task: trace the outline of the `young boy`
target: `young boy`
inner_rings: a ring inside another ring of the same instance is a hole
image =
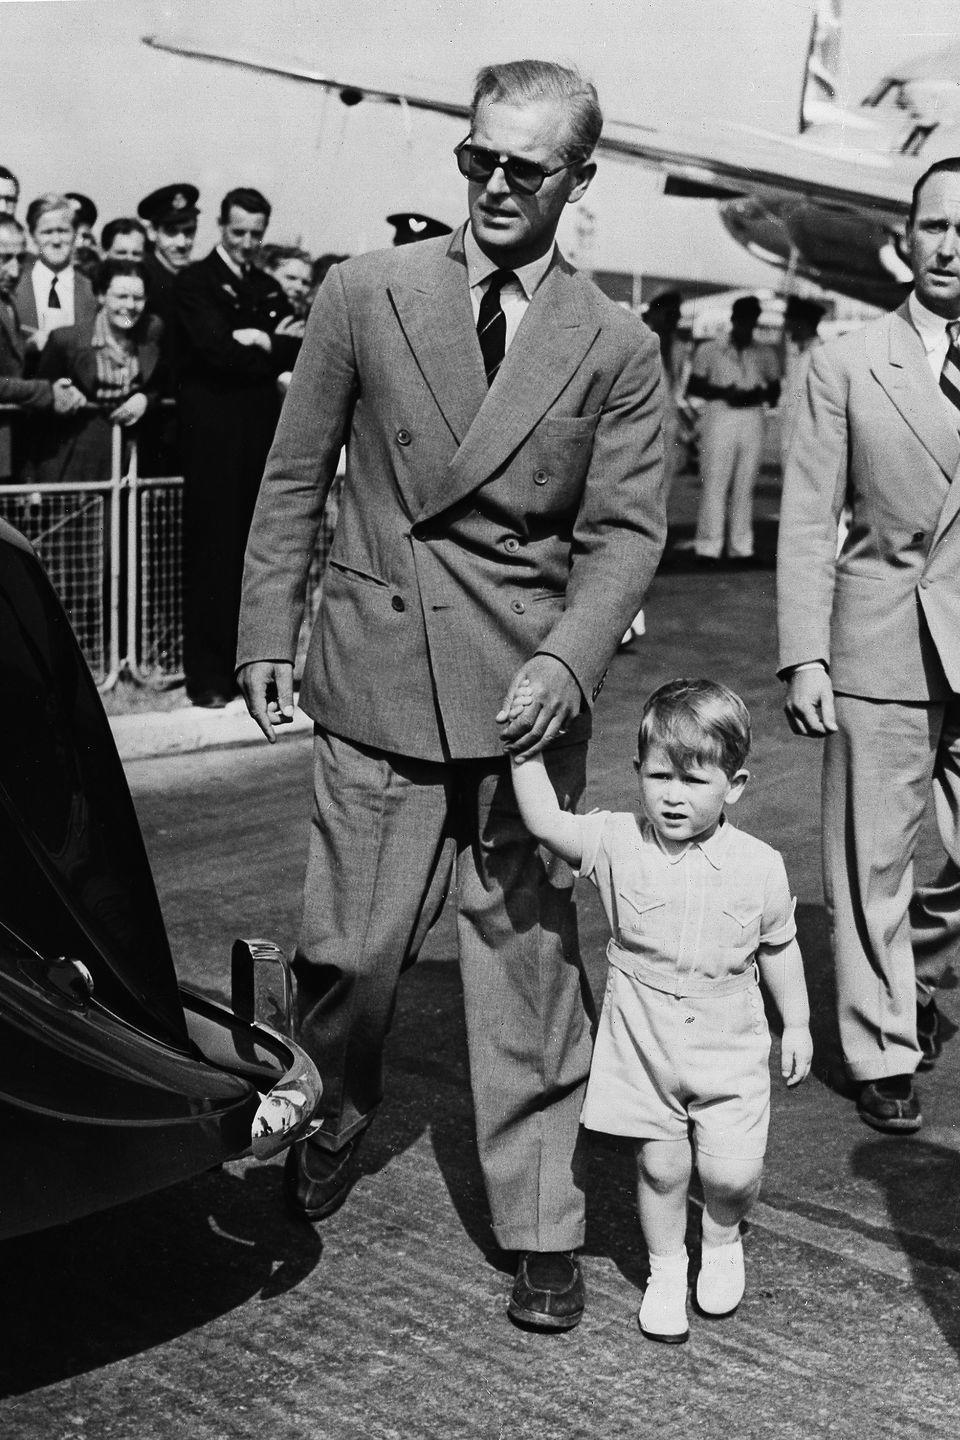
[[[738,800],[749,777],[744,765],[750,746],[750,717],[741,699],[724,686],[705,680],[675,680],[657,690],[644,707],[638,738],[639,813],[596,812],[582,817],[562,811],[539,756],[513,765],[515,791],[523,821],[539,840],[597,886],[611,930],[608,979],[582,1117],[585,1127],[637,1139],[638,1211],[650,1262],[650,1277],[638,1315],[641,1330],[649,1339],[678,1344],[688,1339],[686,1226],[687,1196],[694,1155],[704,1194],[702,1264],[695,1293],[700,1312],[715,1318],[735,1311],[745,1284],[740,1225],[759,1193],[769,1114],[769,1034],[757,977],[758,969],[784,1020],[781,1072],[791,1087],[808,1075],[812,1057],[808,1002],[788,883],[780,853],[729,824],[724,811]],[[533,697],[521,679],[508,701],[512,714]]]

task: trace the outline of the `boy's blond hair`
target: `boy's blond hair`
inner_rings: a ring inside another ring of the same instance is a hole
[[[641,762],[649,748],[659,747],[679,769],[688,763],[717,764],[730,779],[742,768],[750,749],[751,737],[750,715],[742,699],[725,685],[705,679],[677,678],[658,688],[645,703],[638,734],[638,755]]]

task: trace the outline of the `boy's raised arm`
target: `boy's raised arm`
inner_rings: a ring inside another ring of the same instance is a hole
[[[797,1085],[809,1072],[812,1061],[813,1045],[809,1027],[809,1004],[800,949],[794,938],[783,945],[759,949],[756,959],[761,975],[777,1006],[783,1023],[781,1050],[781,1072],[788,1085]]]
[[[561,809],[541,755],[535,755],[511,766],[514,788],[521,817],[528,830],[549,849],[575,868],[581,866],[582,848],[577,817]]]

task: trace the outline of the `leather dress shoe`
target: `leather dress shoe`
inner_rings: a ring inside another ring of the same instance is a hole
[[[191,693],[188,698],[194,707],[217,709],[225,708],[230,702],[231,697],[218,690],[210,688],[206,688]]]
[[[940,1012],[934,1000],[930,999],[925,1003],[917,1002],[917,1042],[922,1055],[917,1068],[923,1072],[932,1069],[942,1051],[943,1043]]]
[[[549,1330],[566,1330],[575,1327],[582,1317],[585,1301],[583,1277],[578,1257],[572,1252],[530,1252],[520,1252],[516,1277],[508,1308],[509,1317],[522,1325]]]
[[[359,1144],[358,1136],[336,1151],[330,1151],[308,1140],[299,1142],[288,1150],[284,1168],[284,1190],[289,1208],[298,1217],[313,1222],[326,1218],[341,1207],[357,1178],[356,1154]]]
[[[923,1123],[918,1100],[912,1084],[912,1077],[907,1075],[888,1077],[862,1083],[857,1102],[858,1114],[863,1121],[879,1131],[896,1134],[910,1133],[919,1130]]]

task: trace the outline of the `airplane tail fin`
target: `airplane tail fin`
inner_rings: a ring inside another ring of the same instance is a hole
[[[799,130],[802,134],[812,125],[834,119],[840,106],[839,93],[839,80],[842,61],[842,37],[841,0],[815,0],[814,10],[800,105]]]

